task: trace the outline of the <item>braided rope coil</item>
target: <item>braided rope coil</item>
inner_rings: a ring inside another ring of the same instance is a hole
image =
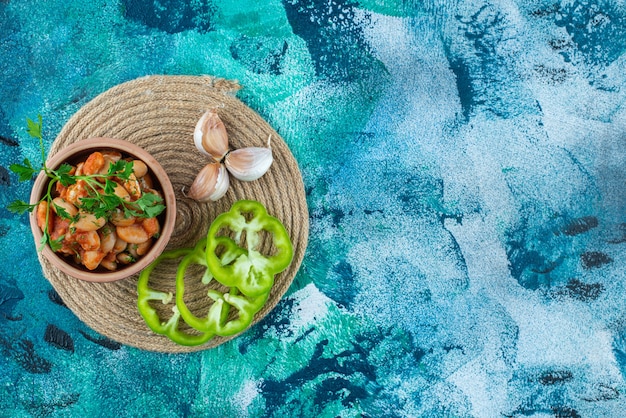
[[[285,142],[275,130],[255,112],[233,96],[240,87],[236,82],[205,76],[158,76],[139,78],[116,86],[101,94],[81,108],[65,125],[52,145],[50,156],[73,142],[92,137],[111,137],[127,140],[144,148],[156,158],[168,174],[175,190],[177,201],[177,217],[174,231],[166,249],[192,247],[205,236],[212,220],[219,214],[228,210],[236,200],[251,199],[261,202],[271,214],[282,221],[290,235],[294,248],[294,258],[288,269],[277,275],[267,303],[255,317],[253,325],[273,309],[287,290],[300,267],[308,241],[308,211],[302,178],[297,163]],[[215,347],[232,338],[215,337],[204,345],[193,347],[180,346],[150,330],[137,310],[137,275],[113,283],[94,283],[77,280],[61,272],[40,256],[43,272],[65,303],[83,322],[96,331],[120,343],[151,351],[177,353],[197,351]],[[231,185],[225,196],[217,202],[199,203],[185,197],[184,190],[189,188],[200,169],[208,162],[207,158],[196,150],[193,143],[193,132],[196,122],[205,111],[216,106],[228,132],[231,147],[266,146],[270,134],[274,161],[269,171],[257,181],[241,182],[231,177]],[[194,312],[205,312],[210,303],[206,296],[207,287],[196,281],[187,281],[185,291],[186,302]],[[176,265],[164,263],[163,268],[154,271],[151,281],[155,288],[173,290]]]

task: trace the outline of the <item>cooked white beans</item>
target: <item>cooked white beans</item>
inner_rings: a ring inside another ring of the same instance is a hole
[[[50,205],[44,200],[38,205],[35,214],[39,227],[60,242],[59,253],[74,259],[76,263],[84,265],[89,271],[100,267],[112,271],[117,270],[120,265],[132,263],[147,253],[153,245],[153,237],[159,233],[161,226],[156,218],[127,216],[121,205],[106,217],[99,217],[82,208],[82,199],[104,193],[103,189],[88,179],[95,179],[104,185],[104,180],[113,182],[113,194],[127,202],[132,202],[141,197],[145,191],[163,196],[158,190],[153,190],[153,181],[147,166],[143,161],[135,159],[125,159],[133,162],[133,170],[128,180],[123,180],[115,174],[111,177],[107,177],[112,164],[121,160],[123,156],[118,151],[94,152],[73,167],[69,175],[86,176],[67,186],[57,182]]]

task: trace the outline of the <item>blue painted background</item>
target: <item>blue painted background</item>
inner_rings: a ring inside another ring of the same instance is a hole
[[[174,0],[2,0],[0,8],[0,280],[0,416],[110,416],[111,410],[124,416],[220,417],[349,416],[386,417],[622,417],[626,415],[626,165],[626,3],[607,0],[427,0],[423,1],[381,0],[188,1]],[[266,118],[289,144],[303,172],[311,218],[310,244],[301,269],[287,295],[271,314],[242,336],[213,350],[185,355],[154,354],[121,345],[95,334],[66,308],[41,273],[25,216],[15,216],[3,208],[12,200],[29,196],[30,184],[20,184],[7,166],[26,157],[37,162],[37,146],[25,132],[25,119],[42,113],[47,147],[71,115],[98,94],[119,83],[150,74],[210,75],[238,80],[244,87],[238,97]],[[51,344],[46,336],[58,329],[68,334],[63,344]]]

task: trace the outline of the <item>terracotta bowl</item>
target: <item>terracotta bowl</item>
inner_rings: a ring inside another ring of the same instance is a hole
[[[54,266],[63,272],[75,278],[92,282],[110,282],[127,278],[139,272],[143,269],[161,254],[167,245],[173,231],[176,217],[176,201],[174,191],[168,176],[160,164],[146,151],[134,144],[123,140],[108,138],[91,138],[76,142],[55,154],[46,163],[49,168],[55,169],[64,163],[75,164],[80,161],[84,161],[92,152],[106,150],[119,151],[123,156],[144,161],[153,180],[153,188],[162,193],[166,209],[158,216],[161,231],[148,252],[133,263],[119,266],[117,270],[110,271],[100,267],[90,270],[74,261],[72,257],[53,252],[47,244],[42,250],[42,255]],[[34,182],[30,198],[30,204],[37,203],[45,193],[49,179],[42,171]],[[43,234],[37,223],[35,209],[30,217],[30,223],[36,246],[40,248],[40,242]]]

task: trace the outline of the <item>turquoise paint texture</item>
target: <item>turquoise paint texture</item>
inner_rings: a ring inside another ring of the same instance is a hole
[[[2,416],[140,416],[249,416],[494,417],[498,416],[621,417],[626,413],[626,268],[626,171],[625,167],[626,5],[620,1],[427,0],[423,2],[348,0],[223,1],[134,0],[46,1],[7,0],[0,2],[0,261],[0,412]],[[311,219],[310,244],[301,269],[283,301],[265,319],[238,338],[215,349],[183,356],[143,352],[97,335],[66,308],[41,273],[25,216],[16,216],[3,209],[11,200],[27,196],[30,189],[6,169],[11,162],[38,158],[37,145],[26,136],[25,119],[42,113],[47,147],[71,115],[98,94],[119,83],[150,74],[209,74],[239,81],[244,87],[238,96],[267,119],[284,137],[302,168]],[[44,335],[55,330],[67,334],[63,344],[49,344]]]

